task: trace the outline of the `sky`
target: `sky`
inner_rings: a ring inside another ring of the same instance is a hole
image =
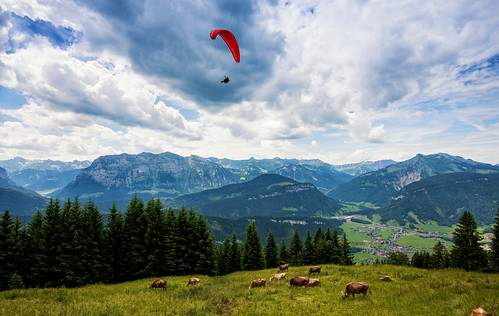
[[[0,4],[0,160],[21,156],[27,159],[92,160],[102,155],[174,152],[180,155],[240,159],[284,158],[317,159],[333,164],[392,159],[400,162],[419,154],[445,153],[492,164],[499,164],[499,0],[464,0],[442,1],[416,0],[383,1],[379,0],[325,0],[279,1],[189,0],[175,1],[153,0],[3,0]],[[214,41],[209,36],[212,29],[228,29],[238,39],[241,62],[235,62],[227,46],[219,36]],[[228,83],[221,83],[225,75],[231,79]]]

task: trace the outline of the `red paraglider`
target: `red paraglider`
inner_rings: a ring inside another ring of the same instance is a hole
[[[235,37],[230,31],[222,29],[215,29],[210,32],[210,38],[214,41],[218,34],[225,42],[229,48],[233,56],[235,61],[238,63],[240,62],[240,56],[239,47],[237,41]]]

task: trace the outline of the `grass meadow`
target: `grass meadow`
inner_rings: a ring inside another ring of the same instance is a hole
[[[289,278],[295,276],[306,276],[309,267],[291,267],[287,273],[288,280],[268,282],[269,278],[277,269],[239,272],[220,277],[195,276],[201,279],[201,287],[186,286],[189,276],[175,277],[164,277],[168,286],[167,291],[148,288],[157,277],[110,285],[97,284],[78,288],[58,288],[15,290],[0,292],[0,315],[412,315],[469,315],[472,309],[481,306],[494,315],[499,315],[499,274],[489,274],[456,270],[428,270],[399,266],[384,265],[366,266],[353,266],[323,265],[319,276],[322,286],[315,288],[288,288]],[[373,294],[366,297],[359,295],[342,300],[340,293],[350,281],[367,281]],[[251,281],[258,278],[267,278],[267,287],[248,289]],[[378,279],[388,274],[393,278],[393,282],[383,282]]]

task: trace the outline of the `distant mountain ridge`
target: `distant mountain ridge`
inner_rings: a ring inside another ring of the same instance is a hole
[[[229,185],[216,189],[207,190],[197,193],[181,196],[174,199],[173,206],[178,208],[182,205],[192,207],[204,215],[209,216],[231,217],[254,216],[310,216],[327,215],[331,216],[341,208],[339,204],[322,193],[313,185],[309,183],[303,183],[275,174],[265,174],[247,182]]]
[[[380,160],[378,161],[365,161],[357,163],[353,163],[340,165],[333,165],[333,168],[339,171],[346,173],[355,177],[359,176],[363,174],[379,170],[387,167],[398,162],[391,160]]]
[[[432,176],[410,184],[405,187],[394,196],[388,205],[375,211],[381,215],[383,221],[396,220],[401,224],[408,223],[416,223],[420,220],[424,221],[431,220],[443,225],[451,225],[457,223],[464,210],[470,211],[479,225],[487,224],[492,222],[497,211],[497,201],[499,201],[499,173],[492,173],[486,174],[467,172],[459,172]]]
[[[459,172],[490,173],[495,173],[499,172],[499,167],[489,164],[481,163],[455,156],[439,153],[440,154],[426,155],[419,154],[412,158],[403,162],[394,164],[382,169],[362,175],[350,181],[337,186],[326,194],[333,199],[344,201],[369,203],[379,206],[384,206],[388,204],[393,196],[404,187],[410,184],[435,175]]]
[[[0,212],[3,212],[6,208],[14,214],[23,215],[28,214],[34,214],[36,210],[45,206],[46,200],[42,196],[37,193],[21,187],[18,187],[10,178],[4,168],[0,167]]]

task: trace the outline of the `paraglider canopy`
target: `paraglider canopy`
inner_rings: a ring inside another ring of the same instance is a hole
[[[210,32],[210,38],[214,41],[218,34],[225,42],[229,48],[233,56],[235,61],[238,63],[240,62],[240,56],[239,47],[237,41],[235,37],[230,31],[222,29],[215,29]]]

